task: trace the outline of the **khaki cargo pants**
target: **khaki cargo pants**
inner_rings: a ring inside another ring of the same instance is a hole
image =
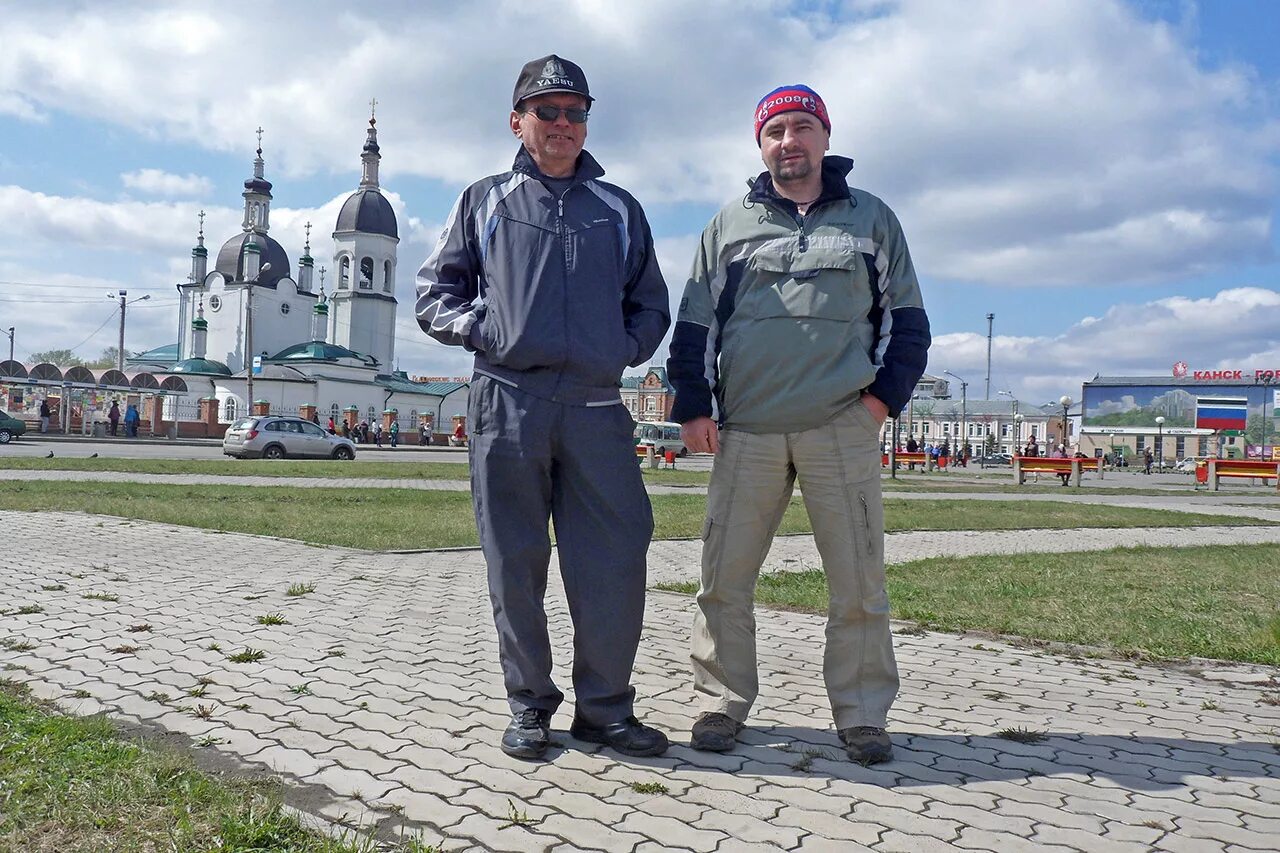
[[[758,575],[798,478],[830,589],[823,676],[837,729],[859,726],[883,726],[900,684],[890,634],[883,552],[884,524],[880,482],[879,428],[869,410],[859,400],[821,427],[796,433],[758,434],[724,430],[711,478],[703,537],[702,579],[692,637],[694,684],[700,711],[720,712],[744,722],[759,691],[755,638],[754,591]]]

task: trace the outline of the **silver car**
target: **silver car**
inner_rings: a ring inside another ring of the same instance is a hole
[[[225,455],[242,458],[282,459],[288,457],[302,457],[348,460],[355,459],[355,446],[349,439],[330,434],[314,423],[295,417],[269,416],[255,416],[240,419],[231,425],[224,436],[223,451]]]

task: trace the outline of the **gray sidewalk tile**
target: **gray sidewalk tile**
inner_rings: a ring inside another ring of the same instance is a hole
[[[217,752],[327,792],[326,816],[368,824],[400,806],[407,831],[418,827],[450,849],[748,850],[787,847],[799,850],[1123,850],[1196,851],[1265,849],[1280,832],[1280,755],[1272,745],[1280,710],[1259,700],[1280,691],[1280,670],[1252,666],[1190,670],[1060,655],[936,632],[895,640],[904,689],[891,715],[896,760],[868,769],[847,762],[832,730],[821,672],[822,617],[761,609],[757,613],[762,692],[740,746],[727,756],[695,752],[686,745],[693,714],[687,657],[693,601],[679,595],[651,594],[635,674],[639,714],[668,730],[675,744],[661,759],[632,759],[570,738],[559,728],[547,763],[515,762],[496,747],[508,719],[479,553],[372,554],[140,522],[122,523],[79,515],[0,513],[12,544],[9,567],[0,567],[0,610],[34,602],[47,611],[2,624],[0,637],[29,635],[38,646],[27,653],[0,649],[8,673],[72,713],[106,713],[195,738],[208,732]],[[1013,535],[893,534],[887,543],[893,562],[934,550],[946,554],[1024,551],[1073,548],[1098,531],[1023,532]],[[571,623],[554,566],[547,607],[559,682],[567,689]],[[699,542],[654,543],[654,579],[696,575]],[[811,537],[781,537],[769,557],[771,570],[817,564]],[[131,561],[124,582],[112,582],[115,571],[83,567],[85,550],[116,564],[128,554],[165,554]],[[1158,541],[1256,541],[1243,529],[1182,532]],[[994,736],[1007,725],[1051,732],[1043,744],[1018,744]],[[261,664],[232,664],[225,656],[248,646],[267,652]],[[316,581],[318,591],[295,601],[283,594],[296,579]],[[89,602],[79,596],[91,590],[118,591],[120,602]],[[255,614],[284,612],[288,625],[257,626]],[[637,794],[632,783],[660,782],[668,792]],[[201,555],[219,554],[219,572],[211,577]],[[44,577],[67,583],[64,592],[40,590]],[[110,653],[121,643],[142,647],[134,656]],[[200,677],[212,679],[201,696],[188,696]],[[197,704],[211,707],[210,721],[192,716]],[[26,571],[38,552],[46,571]],[[555,723],[565,725],[572,694]],[[151,632],[126,632],[145,621]],[[806,749],[817,756],[796,767]]]

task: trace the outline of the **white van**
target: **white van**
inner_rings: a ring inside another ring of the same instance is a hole
[[[681,437],[681,428],[679,424],[668,422],[643,422],[637,423],[634,434],[636,443],[637,453],[644,453],[646,448],[652,446],[660,459],[668,451],[672,451],[681,457],[687,456],[687,449]]]

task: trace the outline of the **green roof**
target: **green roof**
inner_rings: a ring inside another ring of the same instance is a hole
[[[267,360],[276,362],[281,361],[334,361],[341,359],[353,359],[368,363],[376,363],[373,358],[334,344],[330,344],[322,341],[312,341],[294,345],[283,350]]]
[[[217,361],[201,358],[189,358],[174,365],[169,369],[169,373],[190,374],[200,374],[229,376],[233,374],[227,365]]]

